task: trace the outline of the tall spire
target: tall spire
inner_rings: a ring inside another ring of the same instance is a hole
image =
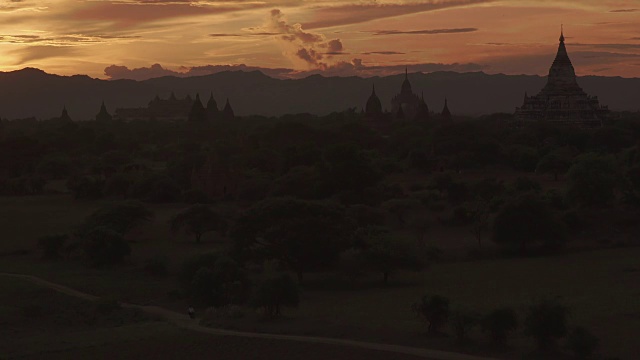
[[[561,24],[561,35],[559,39],[560,42],[563,43],[564,43],[565,39],[563,33],[563,24]]]
[[[372,86],[372,95],[376,95],[375,90],[375,82]]]
[[[408,79],[408,67],[405,67],[405,79]]]

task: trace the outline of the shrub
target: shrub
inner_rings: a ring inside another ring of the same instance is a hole
[[[87,233],[83,236],[81,245],[85,261],[90,265],[98,267],[119,263],[123,261],[125,256],[129,255],[131,250],[128,244],[121,234],[106,227],[97,227]]]
[[[250,303],[253,307],[264,309],[265,315],[272,318],[281,315],[281,307],[297,307],[299,303],[299,295],[298,287],[289,274],[281,274],[268,277],[259,283],[251,299]]]
[[[468,335],[472,328],[476,326],[478,322],[478,318],[476,314],[470,312],[458,310],[452,313],[450,321],[451,321],[451,326],[456,338],[457,342],[461,344],[466,343],[469,339]]]
[[[593,355],[599,344],[599,339],[589,331],[585,328],[581,327],[576,327],[570,334],[567,340],[569,349],[572,351],[576,358],[582,360],[592,358]]]
[[[481,324],[483,331],[489,333],[492,340],[495,345],[503,346],[506,344],[508,335],[517,329],[518,323],[516,312],[511,308],[505,307],[503,308],[496,309],[483,317]]]
[[[250,284],[245,271],[232,259],[214,254],[205,254],[190,260],[184,263],[180,272],[179,278],[184,288],[190,296],[201,301],[206,305],[218,307],[230,304],[240,304],[245,302],[248,295]]]
[[[582,205],[593,206],[601,206],[606,205],[612,201],[615,197],[615,191],[619,184],[620,177],[613,156],[602,156],[593,153],[589,153],[578,157],[570,169],[568,174],[567,191],[567,197],[577,203]]]
[[[48,259],[56,259],[61,256],[60,252],[64,247],[65,243],[68,238],[67,234],[60,234],[58,235],[50,235],[42,237],[38,239],[38,245],[43,251],[43,258]]]
[[[533,337],[541,351],[547,351],[556,347],[557,343],[557,339],[564,337],[567,332],[567,322],[569,312],[567,308],[554,300],[546,300],[530,306],[524,322],[526,334]]]
[[[145,262],[144,271],[148,274],[152,276],[159,277],[166,277],[169,272],[169,258],[162,256],[150,258]]]
[[[448,319],[449,315],[449,299],[438,295],[424,295],[419,302],[413,304],[412,309],[420,319],[427,323],[428,329],[428,333],[433,334],[438,333]]]

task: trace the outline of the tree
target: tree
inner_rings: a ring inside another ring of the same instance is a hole
[[[544,352],[554,349],[557,344],[557,339],[564,337],[567,333],[567,323],[569,311],[566,307],[554,300],[545,300],[529,307],[524,323],[526,334],[534,338],[540,350]]]
[[[260,282],[257,287],[250,302],[253,307],[264,309],[265,315],[272,318],[281,315],[281,307],[298,307],[299,301],[298,286],[288,274],[271,275]]]
[[[64,246],[65,243],[68,238],[67,234],[59,234],[57,235],[50,235],[42,237],[38,239],[38,245],[43,251],[43,258],[48,259],[56,259],[60,257],[60,252]]]
[[[516,313],[512,308],[505,307],[496,309],[483,317],[481,324],[483,331],[489,333],[492,340],[495,345],[502,346],[506,344],[508,335],[517,329],[518,325],[518,321]]]
[[[471,312],[461,310],[457,310],[452,313],[450,321],[451,321],[451,326],[454,333],[457,341],[461,344],[468,342],[469,338],[469,332],[477,325],[478,321],[477,315]]]
[[[195,241],[199,243],[203,234],[213,231],[224,231],[226,228],[226,223],[220,214],[210,208],[209,206],[201,204],[196,204],[177,214],[173,218],[171,222],[171,228],[173,232],[177,232],[183,229],[188,233],[195,235]]]
[[[541,173],[548,173],[553,174],[555,181],[558,181],[560,174],[566,172],[571,165],[571,157],[568,152],[561,149],[557,149],[548,153],[548,154],[541,158],[536,167],[536,172]]]
[[[250,288],[250,284],[246,271],[235,261],[225,256],[220,256],[216,254],[207,254],[196,257],[185,263],[180,274],[180,278],[183,285],[191,297],[200,301],[209,306],[219,307],[231,304],[241,304],[246,301]]]
[[[316,270],[335,262],[340,252],[350,247],[354,226],[353,221],[345,216],[345,212],[343,208],[333,203],[305,201],[287,198],[275,198],[262,201],[244,212],[237,221],[231,233],[235,243],[236,249],[240,254],[261,261],[270,259],[279,261],[297,274],[300,281],[304,272]]]
[[[153,217],[153,213],[145,207],[142,203],[134,201],[126,201],[124,202],[114,203],[97,210],[84,220],[79,229],[80,234],[86,233],[98,227],[102,227],[107,228],[123,236],[124,236],[132,229],[143,223],[150,221]]]
[[[115,231],[111,228],[103,226],[99,226],[93,228],[84,234],[81,240],[81,245],[85,260],[90,266],[100,267],[114,264],[122,262],[126,256],[130,254],[131,249],[121,233]]]
[[[568,172],[567,193],[567,197],[571,200],[579,204],[589,206],[601,206],[606,205],[612,201],[615,197],[615,191],[619,184],[620,177],[613,157],[609,156],[603,156],[593,153],[589,153],[578,157]]]
[[[425,266],[425,262],[416,248],[408,242],[401,239],[391,239],[388,229],[379,227],[360,228],[356,237],[364,239],[364,248],[363,255],[367,268],[382,274],[384,284],[388,283],[389,276],[395,271],[402,269],[417,271],[421,270]]]
[[[597,350],[599,343],[599,339],[594,335],[590,331],[583,327],[576,327],[569,335],[567,341],[569,349],[572,351],[576,358],[582,360],[586,360],[592,358],[593,354]]]
[[[438,333],[440,329],[444,326],[449,317],[449,299],[438,295],[424,295],[419,302],[413,304],[412,308],[418,317],[427,323],[428,327],[428,333],[433,334]]]
[[[541,245],[547,249],[555,249],[563,245],[566,239],[566,234],[563,223],[556,219],[546,204],[537,196],[533,194],[524,194],[508,202],[498,213],[494,221],[493,230],[493,241],[511,251],[516,250],[522,255],[526,255],[532,246]]]

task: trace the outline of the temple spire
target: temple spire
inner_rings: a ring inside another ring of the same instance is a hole
[[[559,39],[559,40],[562,44],[563,42],[564,44],[565,38],[563,34],[563,24],[561,24],[561,35]]]

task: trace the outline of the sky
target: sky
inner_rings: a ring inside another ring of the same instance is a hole
[[[165,75],[187,76],[207,74],[224,70],[261,70],[273,77],[301,77],[317,73],[327,76],[382,76],[400,73],[407,66],[410,72],[449,70],[462,72],[477,71],[492,73],[546,75],[555,54],[562,23],[568,51],[578,75],[640,77],[640,0],[279,0],[0,0],[0,71],[11,71],[31,66],[60,75],[84,74],[101,79],[133,78],[138,80]]]

